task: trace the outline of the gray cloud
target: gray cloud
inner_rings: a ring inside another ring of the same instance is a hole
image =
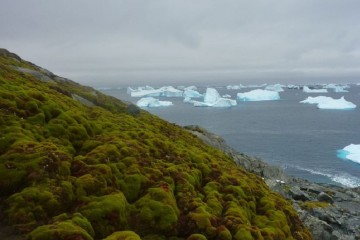
[[[211,81],[280,80],[307,80],[317,78],[328,78],[334,80],[357,80],[360,75],[360,17],[358,13],[360,2],[356,0],[341,1],[331,0],[301,0],[294,1],[276,0],[240,1],[230,0],[226,1],[204,0],[193,1],[167,0],[148,1],[144,0],[100,1],[91,0],[63,1],[31,0],[3,0],[0,12],[0,45],[17,53],[23,57],[59,74],[87,84],[96,85],[109,84],[146,83],[146,81]]]

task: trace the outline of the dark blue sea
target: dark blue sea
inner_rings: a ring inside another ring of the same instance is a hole
[[[280,93],[281,99],[276,101],[246,102],[238,101],[237,107],[227,108],[195,107],[190,104],[183,103],[183,98],[161,98],[161,100],[173,101],[174,105],[169,107],[151,108],[146,108],[146,110],[168,121],[182,126],[187,125],[199,125],[210,131],[223,137],[230,146],[249,155],[258,157],[269,163],[282,167],[289,174],[316,182],[328,183],[352,187],[360,186],[360,164],[348,160],[344,160],[337,157],[337,150],[341,149],[350,144],[360,144],[360,86],[352,85],[348,93],[334,93],[330,88],[329,93],[313,94],[305,93],[300,90],[288,89]],[[315,105],[298,103],[307,97],[320,95],[338,98],[345,95],[345,99],[357,105],[356,110],[327,110],[317,109]],[[140,98],[132,98],[126,92],[126,88],[102,90],[106,94],[135,103]],[[246,92],[252,89],[228,90],[224,87],[215,87],[222,94],[230,94],[234,100],[238,92]],[[198,86],[198,91],[204,93],[205,87]]]

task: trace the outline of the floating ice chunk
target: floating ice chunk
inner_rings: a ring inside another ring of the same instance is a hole
[[[159,107],[170,106],[174,104],[170,101],[161,101],[158,99],[151,97],[144,97],[146,98],[142,98],[137,101],[136,105],[140,107]]]
[[[266,86],[268,84],[264,83],[266,84],[260,84],[244,85],[241,84],[237,85],[229,85],[225,87],[229,90],[239,90],[243,88],[261,88]]]
[[[286,86],[280,84],[276,84],[274,85],[269,85],[265,87],[265,90],[280,92],[283,92],[284,91],[283,88],[284,87]]]
[[[310,97],[310,96],[308,97],[304,100],[299,103],[302,103],[317,104],[321,102],[324,102],[329,101],[333,98],[324,96]]]
[[[161,92],[159,90],[155,90],[155,89],[153,90],[139,90],[130,92],[131,97],[157,97],[161,95]]]
[[[306,99],[300,102],[301,103],[317,104],[317,107],[320,109],[344,109],[344,110],[348,109],[352,109],[356,108],[356,105],[351,102],[345,100],[343,96],[339,99],[334,99],[330,97],[323,96],[319,96],[317,97],[309,97]]]
[[[129,90],[132,97],[156,97],[160,96],[165,97],[182,97],[183,95],[183,91],[177,89],[171,86],[165,86],[158,89],[154,89],[148,86],[145,88],[138,88],[137,90],[133,91]]]
[[[346,159],[353,161],[357,163],[360,163],[360,144],[351,144],[347,146],[340,150],[338,150],[338,154],[337,155],[339,158]]]
[[[207,88],[206,91],[204,98],[204,102],[207,103],[211,104],[215,104],[221,97],[217,90],[214,88]]]
[[[303,92],[310,93],[326,93],[328,92],[327,89],[311,89],[307,86],[304,86],[303,88]]]
[[[168,97],[182,97],[183,95],[183,91],[177,89],[171,86],[165,86],[167,87],[163,87],[159,89],[161,92],[161,96]]]
[[[301,87],[299,85],[289,84],[287,86],[288,89],[301,89]]]
[[[347,85],[340,85],[332,84],[328,84],[323,88],[332,89],[333,89],[334,92],[340,93],[344,92],[348,92],[349,91],[344,89],[349,88],[349,86]]]
[[[236,100],[229,99],[225,98],[221,98],[213,105],[211,106],[214,107],[229,107],[236,106],[237,104]]]
[[[225,98],[231,98],[231,95],[227,94],[226,94],[221,97]]]
[[[230,85],[226,86],[227,90],[238,90],[242,88],[245,88],[245,86],[241,84],[237,85]]]
[[[229,99],[225,98],[221,98],[221,97],[217,90],[213,88],[207,88],[206,91],[204,98],[204,102],[194,101],[193,102],[194,106],[199,107],[227,107],[236,106],[237,104],[236,100]]]
[[[237,95],[237,99],[244,101],[261,101],[272,100],[276,100],[280,99],[279,93],[275,91],[264,90],[260,89],[256,89],[248,92],[242,93],[238,93]]]
[[[190,86],[190,87],[185,88],[183,94],[184,97],[187,98],[199,98],[203,97],[203,94],[201,94],[195,89],[198,89],[194,86]]]

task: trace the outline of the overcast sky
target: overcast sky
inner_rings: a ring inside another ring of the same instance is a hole
[[[227,0],[209,1],[201,0],[188,1],[166,0],[64,0],[60,1],[42,0],[0,0],[0,46],[18,54],[23,58],[58,74],[91,86],[154,84],[159,81],[170,83],[192,83],[202,81],[239,83],[243,82],[300,81],[306,82],[329,81],[351,81],[360,82],[360,0],[261,0],[257,1]]]

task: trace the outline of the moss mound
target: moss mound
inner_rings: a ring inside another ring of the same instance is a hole
[[[146,112],[89,88],[51,74],[28,62],[3,55],[0,59],[0,186],[1,207],[4,211],[6,222],[20,232],[27,235],[31,239],[145,239],[311,239],[309,232],[304,227],[290,203],[268,189],[262,179],[237,167],[231,159],[219,151],[204,144],[196,137],[177,126],[164,121]],[[41,81],[34,76],[17,70],[19,67],[34,70],[46,75],[52,81]]]

